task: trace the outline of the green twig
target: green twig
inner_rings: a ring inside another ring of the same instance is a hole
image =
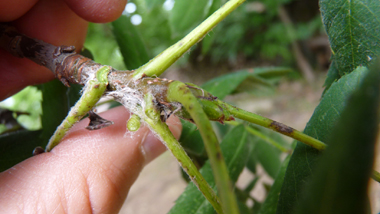
[[[327,145],[320,141],[301,132],[281,123],[272,120],[250,112],[243,110],[223,102],[219,101],[234,117],[250,122],[275,131],[285,135],[311,146],[316,149],[320,150],[324,150]]]
[[[102,96],[108,85],[108,80],[107,76],[111,69],[109,66],[102,66],[97,72],[95,79],[89,81],[86,86],[81,97],[75,105],[71,109],[68,115],[56,130],[52,137],[50,139],[46,149],[47,152],[52,150],[56,146],[60,143],[60,141],[71,127],[82,118],[95,106],[97,102]]]
[[[203,110],[201,105],[198,101],[196,97],[192,94],[190,90],[185,84],[181,82],[176,81],[172,82],[168,88],[167,97],[170,102],[180,102],[190,114],[192,119],[196,124],[201,133],[213,172],[218,191],[219,191],[224,212],[230,214],[239,213],[236,199],[232,188],[233,186],[230,180],[228,173],[227,167],[224,160],[217,138],[213,130],[210,122],[206,114]]]
[[[171,152],[179,162],[181,166],[186,172],[194,183],[219,214],[223,214],[223,211],[218,198],[214,191],[208,184],[203,177],[199,172],[194,164],[179,143],[172,134],[168,127],[165,123],[161,121],[160,116],[160,112],[155,109],[152,101],[154,97],[150,94],[147,94],[145,98],[146,104],[144,117],[142,118],[161,139],[161,140]]]
[[[290,127],[275,121],[238,108],[230,105],[221,101],[219,101],[223,106],[229,110],[232,115],[240,119],[262,126],[283,134],[292,138],[321,151],[322,150],[326,149],[327,145],[320,141]],[[380,183],[380,173],[375,170],[372,170],[371,178]]]
[[[159,76],[185,53],[194,45],[197,43],[221,21],[241,4],[246,0],[230,0],[198,26],[185,37],[179,41],[175,44],[168,48],[153,59],[141,67],[136,70],[133,75],[135,79],[140,79],[144,74],[147,76]]]

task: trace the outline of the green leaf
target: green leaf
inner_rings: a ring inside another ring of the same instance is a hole
[[[40,146],[44,147],[47,143],[59,124],[62,122],[67,115],[70,109],[80,97],[81,85],[72,85],[69,89],[65,86],[58,80],[54,80],[39,86],[42,92],[43,101],[42,102],[42,111],[43,111],[41,119],[43,129],[40,138],[41,144]]]
[[[377,137],[378,127],[380,92],[380,75],[379,66],[369,72],[358,89],[350,97],[328,141],[328,146],[319,161],[311,179],[303,193],[296,213],[322,214],[370,213],[368,211],[367,191],[373,164],[375,147]]]
[[[281,165],[281,160],[280,156],[282,153],[280,150],[269,144],[260,139],[256,143],[254,151],[252,155],[256,156],[258,161],[259,161],[267,173],[273,178],[275,178],[278,173],[279,170]]]
[[[320,103],[315,110],[305,129],[305,133],[324,142],[326,142],[333,128],[346,104],[346,101],[349,96],[359,85],[365,75],[369,71],[364,67],[358,67],[356,70],[344,76],[332,84],[330,88],[323,97]],[[298,142],[288,166],[279,200],[277,211],[280,214],[291,213],[294,207],[295,202],[299,200],[301,191],[304,187],[306,181],[313,171],[316,162],[319,156],[319,152],[311,147]]]
[[[92,59],[98,63],[105,65],[109,65],[117,69],[122,69],[120,70],[126,69],[117,43],[112,32],[112,28],[111,24],[101,24],[89,23],[88,30],[84,46],[90,51],[92,56],[90,56],[87,54],[83,55]]]
[[[217,34],[215,31],[220,31],[216,29],[218,28],[214,28],[213,31],[209,32],[208,35],[203,38],[202,43],[202,54],[205,55],[208,53],[212,45]],[[213,0],[208,12],[207,17],[208,17],[213,14],[216,10],[220,8],[224,2],[224,0],[222,3],[222,0]]]
[[[150,10],[156,7],[162,7],[165,1],[166,0],[145,0],[146,6],[148,10]]]
[[[236,72],[224,75],[213,79],[203,84],[202,87],[204,89],[212,94],[222,100],[226,96],[230,94],[246,79],[249,74],[249,72],[245,70],[244,71]]]
[[[186,1],[182,0],[180,1],[176,1],[169,17],[169,22],[174,36],[179,37],[187,33],[204,19],[208,12],[210,7],[209,1],[202,0],[198,0]]]
[[[120,50],[123,56],[124,62],[127,68],[131,70],[139,67],[149,61],[149,56],[147,50],[140,34],[135,26],[130,22],[129,18],[125,16],[121,16],[120,18],[113,22],[112,21],[113,31],[114,35],[120,48]]]
[[[358,65],[367,66],[373,58],[380,54],[380,46],[378,45],[380,42],[380,1],[358,0],[353,0],[349,1],[343,0],[321,0],[320,4],[324,25],[330,41],[333,57],[340,75],[341,76],[354,70]]]
[[[259,214],[275,214],[277,209],[277,205],[282,185],[284,180],[285,174],[291,155],[288,155],[282,164],[279,172],[267,196],[264,202],[261,207]]]
[[[8,169],[20,162],[32,156],[33,150],[38,146],[40,146],[41,142],[39,138],[41,131],[28,131],[24,130],[5,134],[0,136],[0,172]]]
[[[257,85],[271,86],[271,82],[268,82],[268,78],[274,78],[282,76],[289,73],[291,70],[287,68],[277,67],[265,67],[261,68],[256,68],[247,70],[243,70],[221,76],[213,79],[203,84],[202,87],[204,89],[220,99],[224,99],[224,97],[232,93],[240,87],[254,87],[254,85],[259,86]]]
[[[276,178],[282,164],[281,156],[283,152],[279,148],[272,144],[276,143],[279,146],[285,148],[290,151],[292,150],[289,144],[285,141],[283,136],[278,133],[272,131],[255,125],[251,124],[248,131],[250,133],[249,138],[250,136],[251,141],[254,145],[254,148],[250,158],[247,164],[248,169],[256,170],[254,165],[252,169],[252,165],[255,164],[260,163],[264,169],[272,178]],[[249,163],[251,160],[254,163]],[[258,133],[253,132],[254,130]],[[253,173],[256,171],[252,171]],[[261,134],[262,136],[258,135]],[[265,138],[261,137],[264,136]]]
[[[338,69],[336,68],[336,64],[334,60],[333,60],[329,68],[327,75],[327,77],[324,84],[325,88],[323,94],[324,95],[330,87],[333,82],[337,81],[340,77]]]
[[[247,135],[246,131],[243,125],[241,125],[233,128],[226,136],[221,142],[221,146],[222,152],[228,167],[230,177],[233,182],[236,182],[237,179],[244,167],[248,156],[251,150],[248,143],[246,139]],[[203,197],[201,193],[193,183],[190,183],[182,194],[177,200],[175,205],[170,211],[171,214],[178,213],[182,214],[183,213],[191,214],[198,213],[196,214],[205,213],[215,213],[212,207],[207,200]],[[210,185],[214,189],[216,189],[211,167],[208,161],[207,162],[200,171],[206,180]]]
[[[195,124],[192,123],[184,120],[181,120],[183,129],[179,141],[186,151],[187,153],[199,156],[205,155],[205,149],[203,141],[199,131]]]

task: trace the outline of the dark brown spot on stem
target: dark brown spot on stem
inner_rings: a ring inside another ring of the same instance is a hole
[[[220,151],[216,153],[216,157],[220,162],[222,159],[222,155]]]
[[[284,134],[289,135],[292,133],[293,133],[294,129],[288,126],[278,122],[274,121],[270,124],[270,127],[279,132]]]

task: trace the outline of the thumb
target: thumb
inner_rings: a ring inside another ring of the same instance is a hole
[[[135,181],[143,166],[163,152],[165,148],[159,140],[151,133],[147,127],[141,127],[136,133],[126,132],[126,122],[130,114],[124,108],[120,107],[100,114],[106,119],[114,121],[115,125],[96,131],[89,131],[83,128],[89,123],[87,118],[74,126],[72,131],[65,137],[61,143],[49,153],[45,153],[31,158],[0,174],[0,209],[1,213],[12,213],[19,209],[35,212],[42,209],[49,213],[57,212],[74,213],[117,213],[124,201],[131,186]],[[181,124],[177,118],[171,117],[167,122],[174,135],[178,138],[181,131]]]

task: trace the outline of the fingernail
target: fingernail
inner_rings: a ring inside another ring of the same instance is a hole
[[[147,164],[151,161],[157,157],[165,151],[166,151],[166,148],[160,140],[150,131],[148,131],[144,139],[143,140],[141,148],[142,152],[145,157],[145,164]]]

